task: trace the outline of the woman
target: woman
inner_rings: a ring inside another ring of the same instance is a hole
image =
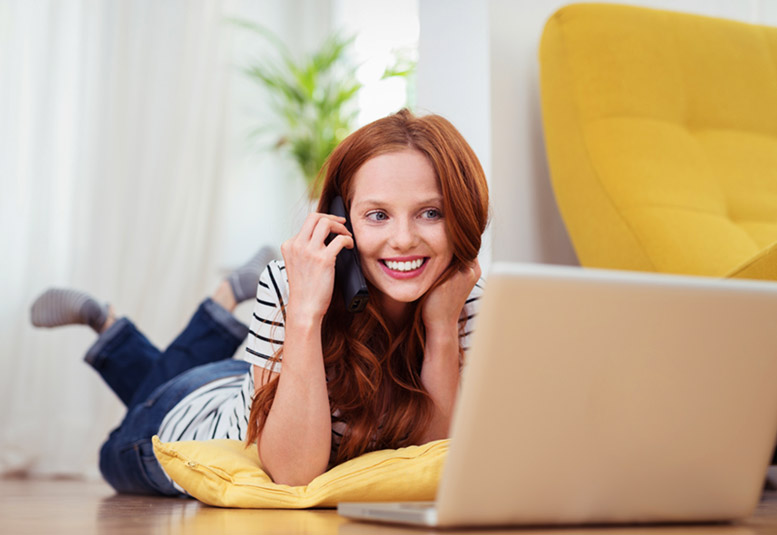
[[[331,466],[372,450],[401,447],[447,437],[463,355],[480,291],[477,256],[488,217],[488,191],[483,171],[472,150],[451,123],[436,115],[416,117],[404,110],[359,129],[337,147],[326,164],[318,212],[308,216],[299,233],[281,246],[284,262],[271,261],[260,277],[244,362],[229,359],[243,339],[239,324],[216,299],[206,301],[179,338],[162,355],[124,318],[104,331],[86,357],[128,405],[128,416],[101,449],[101,471],[118,491],[173,494],[177,491],[154,459],[149,438],[157,433],[163,441],[212,438],[239,438],[256,445],[263,467],[277,484],[304,485]],[[342,249],[356,246],[369,291],[369,303],[362,313],[347,312],[335,280],[335,258]],[[150,354],[143,379],[123,376],[117,369],[135,368],[131,354]],[[345,227],[346,219],[324,213],[336,195],[342,195],[354,234]]]

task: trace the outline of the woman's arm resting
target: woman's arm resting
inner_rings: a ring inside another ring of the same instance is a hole
[[[422,382],[434,402],[433,418],[423,437],[425,442],[448,437],[454,405],[458,391],[460,372],[459,331],[458,326],[459,318],[468,297],[481,275],[481,269],[477,260],[465,267],[444,283],[433,290],[424,304],[422,315],[426,332],[426,346],[421,375]]]
[[[459,358],[458,327],[456,322],[447,331],[443,330],[432,332],[427,331],[426,344],[426,350],[421,375],[421,379],[434,404],[432,421],[422,436],[423,443],[448,437],[452,414],[458,390],[460,373]]]

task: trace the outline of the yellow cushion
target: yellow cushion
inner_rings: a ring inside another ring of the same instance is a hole
[[[232,440],[187,441],[163,443],[155,436],[153,442],[156,457],[167,474],[191,496],[209,505],[242,508],[274,508],[293,509],[315,507],[335,507],[340,501],[405,501],[434,500],[441,470],[448,448],[449,440],[434,441],[424,445],[368,453],[331,469],[304,486],[287,486],[273,483],[261,467],[255,446],[246,448],[244,442]]]
[[[540,43],[541,95],[547,154],[556,198],[580,262],[586,266],[718,276],[724,276],[753,261],[777,239],[777,28],[747,24],[723,19],[615,4],[575,4],[562,8],[549,19]],[[759,275],[776,276],[761,264]]]

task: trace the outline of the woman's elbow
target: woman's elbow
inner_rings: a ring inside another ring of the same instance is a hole
[[[263,469],[273,482],[277,484],[292,486],[303,486],[307,485],[317,477],[326,472],[328,460],[323,462],[300,461],[293,459],[288,459],[283,462],[271,462],[270,459],[264,459],[260,453],[260,460]]]
[[[280,473],[276,476],[270,473],[268,473],[274,483],[281,485],[296,486],[305,486],[312,482],[315,478],[324,473],[324,471],[318,472],[305,472],[295,473],[297,472]]]

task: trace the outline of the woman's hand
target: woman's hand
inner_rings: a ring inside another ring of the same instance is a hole
[[[289,308],[309,319],[322,319],[327,310],[332,297],[335,274],[335,263],[336,257],[343,247],[353,248],[354,244],[353,238],[344,225],[346,219],[331,214],[313,213],[308,216],[299,233],[282,244],[281,249],[289,281]],[[337,234],[327,245],[325,242],[330,233]]]
[[[458,326],[459,319],[467,299],[475,285],[481,276],[481,268],[476,258],[473,263],[465,266],[445,282],[431,292],[424,303],[422,311],[422,318],[428,335],[433,331],[443,330]]]

